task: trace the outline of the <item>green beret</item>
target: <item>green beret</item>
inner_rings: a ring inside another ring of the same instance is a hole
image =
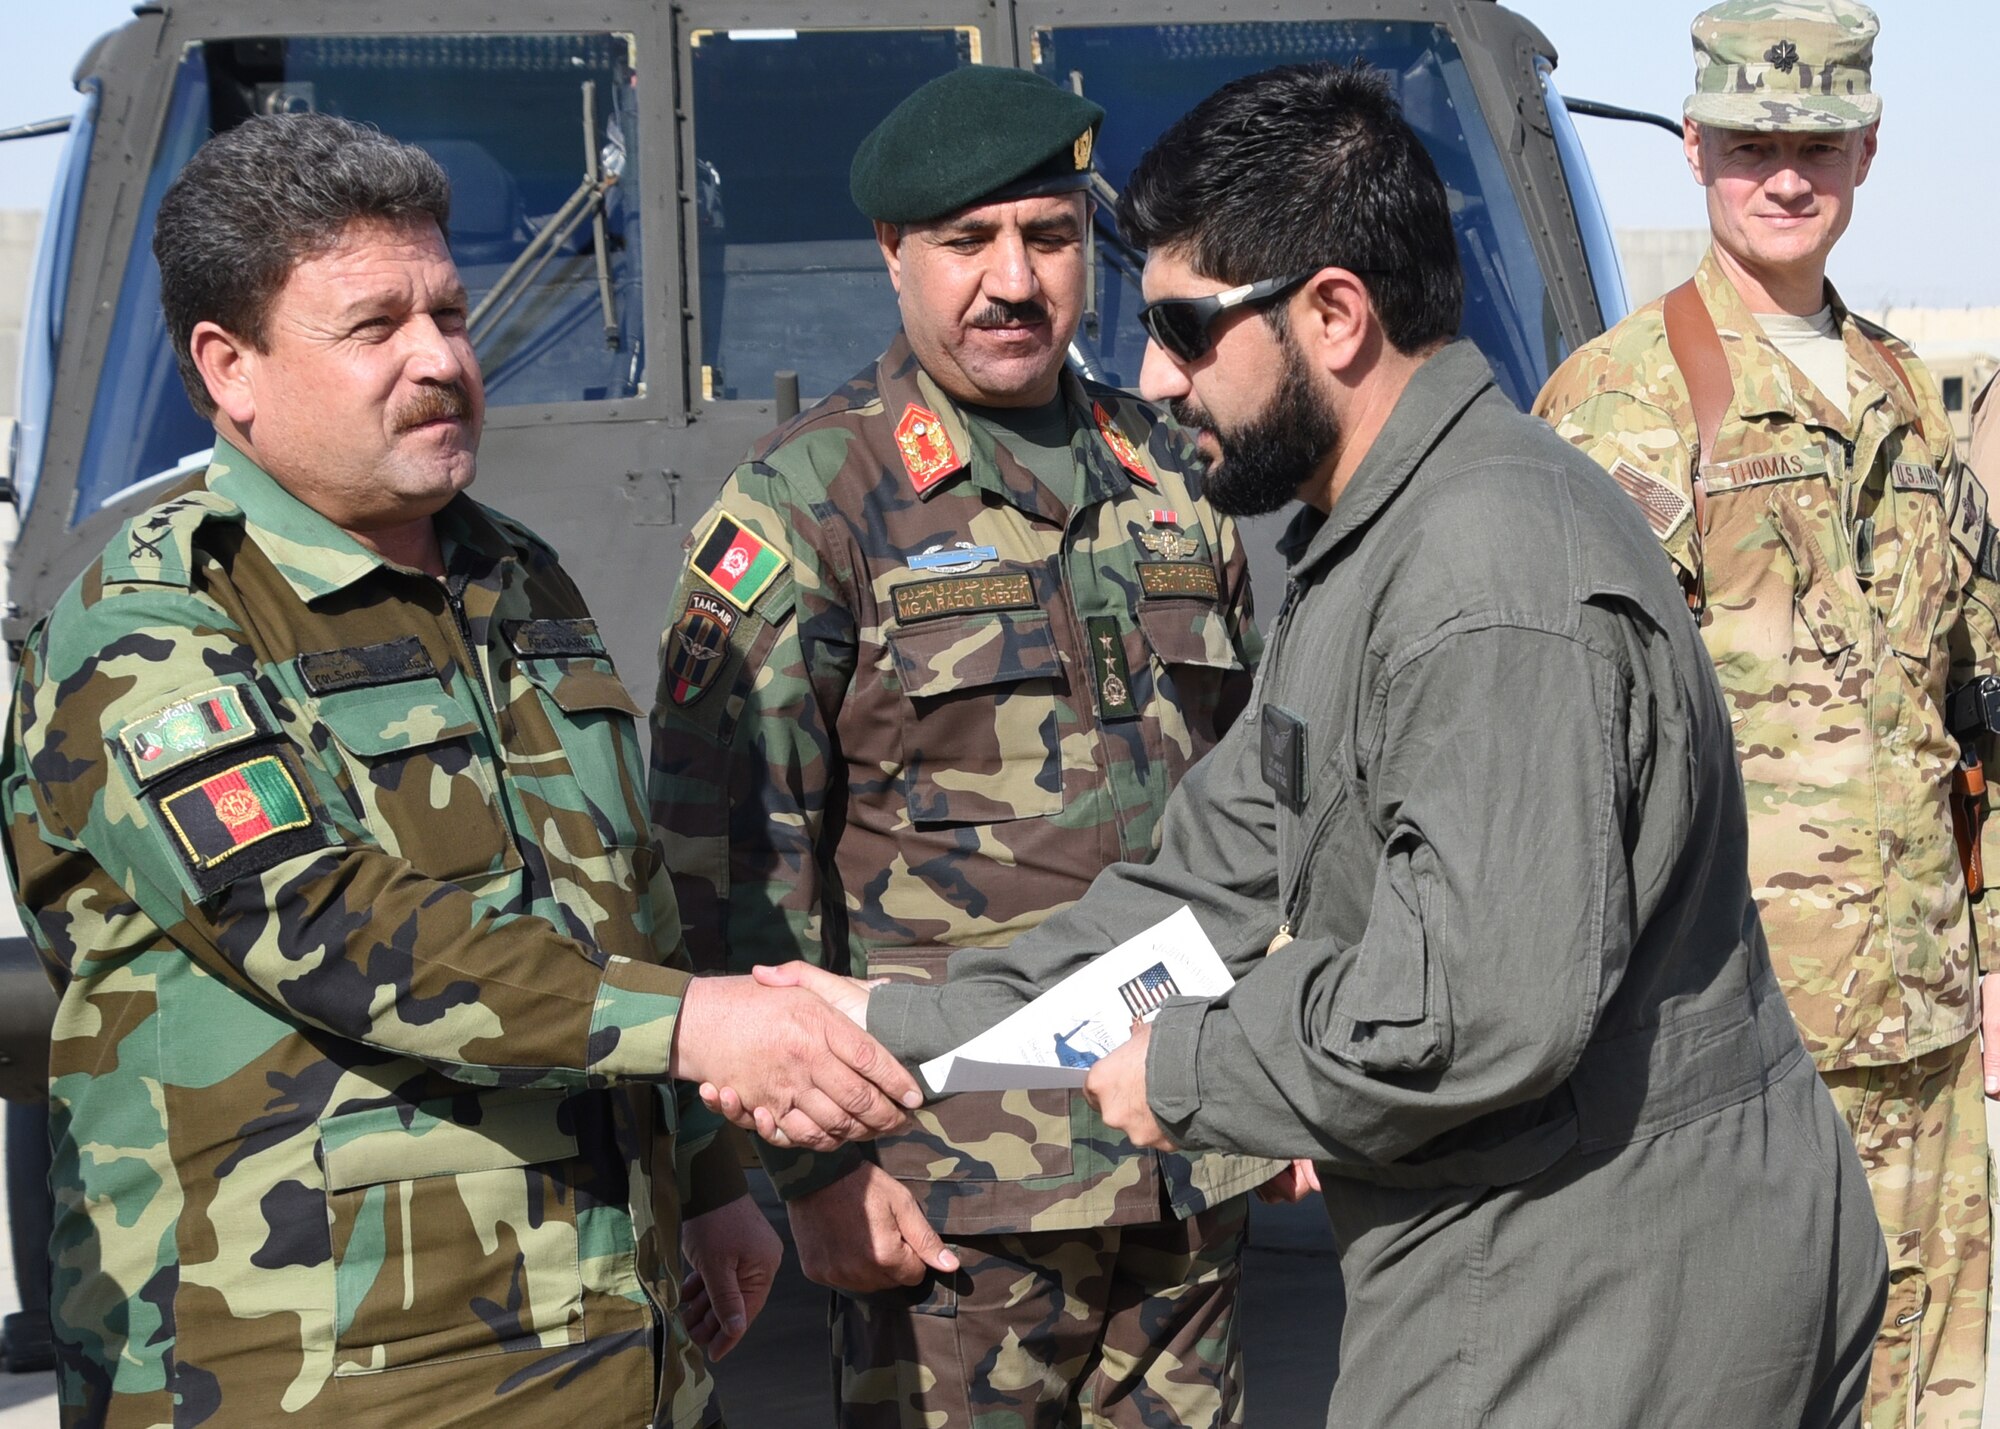
[[[1089,185],[1094,135],[1105,114],[1100,106],[1030,72],[1001,66],[969,65],[930,80],[905,99],[859,144],[850,172],[850,192],[858,208],[871,219],[887,223],[915,223],[942,217],[976,203],[1079,190]]]

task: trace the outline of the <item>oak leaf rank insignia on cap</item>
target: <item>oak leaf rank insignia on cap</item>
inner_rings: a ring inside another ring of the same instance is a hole
[[[939,415],[926,408],[911,402],[893,432],[898,449],[914,488],[920,496],[926,493],[963,464]]]

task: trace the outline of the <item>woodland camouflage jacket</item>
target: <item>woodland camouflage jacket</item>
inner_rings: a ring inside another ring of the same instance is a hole
[[[1251,623],[1247,568],[1234,527],[1202,502],[1183,441],[1151,408],[1109,388],[1063,379],[1082,500],[1072,509],[931,382],[900,335],[879,363],[765,441],[735,473],[693,540],[665,640],[653,740],[653,800],[697,967],[736,969],[803,956],[845,972],[916,982],[940,981],[953,949],[1000,946],[1078,898],[1101,868],[1151,857],[1168,792],[1243,707],[1259,645]],[[766,1162],[787,1197],[825,1185],[867,1154],[903,1180],[947,1234],[1036,1231],[1143,1222],[1192,1213],[1264,1180],[1269,1163],[1137,1152],[1077,1095],[1061,1090],[958,1096],[923,1110],[914,1131],[823,1157],[766,1149]]]
[[[1770,342],[1711,254],[1695,279],[1720,336],[1734,392],[1711,452],[1701,454],[1706,511],[1695,512],[1690,455],[1700,444],[1687,385],[1668,350],[1661,302],[1645,307],[1570,358],[1540,396],[1536,409],[1612,474],[1640,504],[1686,585],[1699,594],[1703,633],[1729,702],[1749,813],[1751,876],[1774,963],[1808,1048],[1822,1070],[1902,1062],[1955,1043],[1976,1030],[1978,947],[1993,947],[2000,893],[1972,905],[1956,855],[1948,799],[1959,748],[1944,726],[1945,693],[1996,666],[1994,544],[1982,489],[1955,457],[1950,426],[1929,375],[1909,348],[1833,303],[1848,356],[1849,387],[1835,406]],[[2000,852],[2000,823],[1987,822],[1986,867]],[[1909,385],[1883,356],[1878,340],[1897,356]]]
[[[8,859],[28,927],[63,988],[52,1053],[54,1317],[67,1422],[162,1425],[545,1424],[588,1402],[593,1423],[699,1425],[710,1385],[675,1315],[679,1204],[703,1210],[741,1192],[730,1142],[695,1104],[660,1095],[687,974],[670,890],[648,837],[634,709],[572,584],[536,537],[461,496],[436,517],[447,581],[385,564],[224,444],[206,477],[127,525],[27,641],[4,761]]]

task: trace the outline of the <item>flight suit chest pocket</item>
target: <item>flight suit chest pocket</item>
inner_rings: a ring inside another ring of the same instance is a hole
[[[340,1377],[515,1350],[558,1347],[583,1339],[581,1278],[575,1192],[577,1138],[562,1122],[562,1094],[521,1091],[368,1109],[327,1117],[320,1125],[336,1311],[334,1374]]]
[[[910,818],[917,824],[986,823],[1056,814],[1063,803],[1057,682],[1067,677],[1047,612],[1038,610],[991,610],[925,619],[888,630],[885,638],[902,694],[901,763]]]
[[[321,694],[313,703],[316,723],[330,734],[367,828],[384,851],[407,860],[420,874],[442,880],[465,882],[520,867],[477,716],[433,675]]]

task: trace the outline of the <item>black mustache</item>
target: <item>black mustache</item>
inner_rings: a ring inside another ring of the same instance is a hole
[[[423,386],[416,396],[396,413],[395,426],[398,431],[407,430],[429,422],[446,418],[464,421],[470,418],[472,411],[471,396],[460,383],[454,383]]]
[[[1042,323],[1047,321],[1047,311],[1039,302],[1028,300],[1020,303],[995,301],[975,315],[971,322],[974,327],[994,327]]]

